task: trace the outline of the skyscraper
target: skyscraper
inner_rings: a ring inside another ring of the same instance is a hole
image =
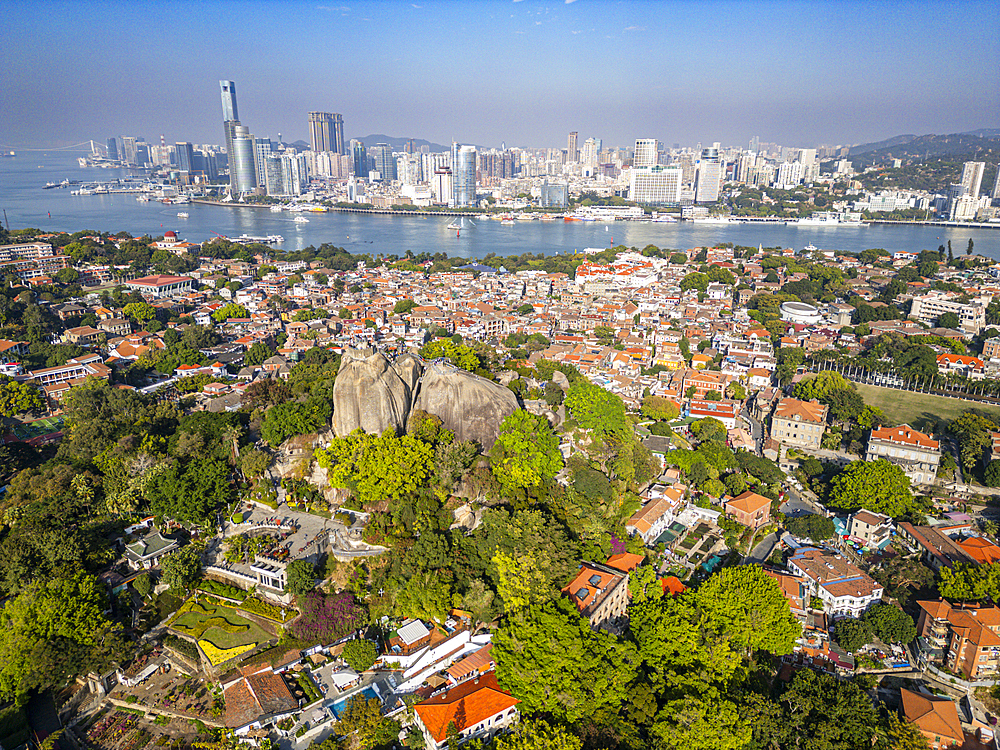
[[[712,203],[718,200],[722,181],[724,173],[719,154],[719,144],[715,143],[713,147],[702,149],[701,157],[697,165],[695,196],[695,201],[701,203]],[[796,162],[800,170],[802,166]]]
[[[223,121],[239,121],[236,93],[236,85],[234,81],[222,80],[220,83],[223,117]]]
[[[341,115],[336,113],[316,112],[309,112],[309,122],[312,148],[313,152],[324,152],[331,151],[340,154],[344,154],[343,125],[343,119]]]
[[[255,172],[257,177],[256,182],[259,187],[265,187],[269,195],[272,193],[267,189],[266,174],[266,158],[275,150],[274,145],[269,138],[254,138],[254,162]]]
[[[457,143],[452,144],[452,200],[449,205],[453,207],[461,207],[474,206],[476,202],[476,179],[477,153],[474,146],[463,146]]]
[[[966,162],[964,165],[961,179],[961,183],[967,190],[967,194],[975,199],[979,197],[985,166],[985,162]]]
[[[115,161],[119,159],[118,147],[116,138],[112,137],[107,139],[107,144],[108,158]]]
[[[656,166],[658,161],[658,143],[656,139],[636,139],[633,158],[633,166],[637,168]]]
[[[191,142],[175,142],[176,160],[176,164],[179,171],[186,172],[190,172],[195,171],[193,166],[194,158],[194,151]]]
[[[568,145],[567,150],[566,163],[574,163],[579,160],[578,143],[578,131],[571,131],[568,136]]]
[[[373,170],[379,173],[380,177],[383,182],[391,182],[397,179],[396,161],[392,153],[392,147],[384,143],[378,143],[372,149]]]
[[[252,192],[257,185],[255,162],[255,142],[247,127],[236,123],[231,129],[233,149],[230,155],[230,181],[233,192],[239,194]]]
[[[995,199],[1000,198],[1000,164],[998,164],[996,176],[993,189],[991,194],[991,198]]]
[[[350,143],[351,156],[353,157],[353,165],[354,173],[357,178],[367,178],[369,172],[367,151],[363,142],[358,140],[352,139]]]

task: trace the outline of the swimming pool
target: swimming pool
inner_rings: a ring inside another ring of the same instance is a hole
[[[353,693],[333,703],[331,709],[337,717],[339,719],[348,702],[357,697],[362,696],[368,699],[381,697],[377,693],[370,685],[361,691]]]
[[[722,556],[715,554],[703,562],[701,567],[705,569],[708,573],[712,573],[714,570],[722,560]]]

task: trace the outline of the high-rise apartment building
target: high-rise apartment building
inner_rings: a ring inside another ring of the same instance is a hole
[[[658,143],[656,139],[636,139],[633,158],[633,166],[637,168],[657,166],[658,160]]]
[[[601,139],[589,138],[585,142],[582,151],[581,160],[584,165],[591,167],[596,167],[599,162],[599,155],[601,151],[602,145]]]
[[[476,178],[477,156],[475,147],[453,143],[452,148],[452,201],[448,204],[452,207],[466,207],[476,205]]]
[[[194,158],[194,152],[193,145],[189,142],[175,142],[176,165],[179,171],[184,172],[190,172],[195,171],[193,166]]]
[[[137,150],[136,146],[137,140],[135,137],[124,136],[121,140],[121,148],[120,157],[123,162],[128,165],[137,165],[136,156]]]
[[[359,178],[367,178],[369,172],[367,151],[363,142],[358,140],[352,139],[350,142],[350,149],[353,161],[353,165],[354,175]]]
[[[996,176],[991,194],[991,198],[995,199],[1000,198],[1000,164],[998,164]]]
[[[578,131],[571,131],[568,136],[568,145],[567,150],[566,163],[575,163],[579,161],[578,142]]]
[[[704,203],[710,203],[718,201],[724,173],[724,167],[719,154],[719,144],[715,143],[712,147],[703,149],[696,169],[695,202]]]
[[[116,138],[112,137],[107,139],[107,146],[108,158],[115,161],[119,160],[118,144]]]
[[[309,123],[312,147],[313,152],[327,152],[331,151],[340,154],[344,154],[343,119],[339,113],[309,112]]]
[[[271,153],[276,152],[274,145],[269,138],[254,138],[254,166],[257,177],[257,186],[266,188],[266,181],[264,177],[266,170],[266,159]],[[266,191],[270,194],[270,191]]]
[[[397,168],[395,159],[393,155],[391,146],[384,143],[380,143],[372,147],[371,153],[373,165],[373,171],[378,172],[382,182],[391,182],[397,180]]]
[[[985,166],[985,162],[966,162],[963,167],[961,183],[966,189],[966,194],[975,199],[979,197]]]

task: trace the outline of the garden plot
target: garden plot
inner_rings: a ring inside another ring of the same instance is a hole
[[[235,609],[212,603],[205,603],[192,599],[185,604],[170,626],[176,633],[195,639],[202,651],[213,666],[217,665],[251,650],[261,643],[272,639],[274,637],[256,623],[239,615]]]

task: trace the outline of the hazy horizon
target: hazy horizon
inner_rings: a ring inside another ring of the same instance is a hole
[[[565,148],[568,131],[602,139],[605,147],[631,145],[636,138],[657,138],[665,143],[745,145],[750,137],[791,146],[858,144],[905,134],[945,134],[1000,127],[1000,45],[994,25],[982,22],[996,11],[992,3],[741,2],[616,2],[599,0],[447,2],[306,2],[105,3],[43,2],[16,6],[6,0],[7,74],[0,81],[0,144],[16,148],[53,148],[120,135],[215,144],[223,142],[219,79],[236,81],[241,120],[256,136],[308,141],[307,112],[316,110],[342,113],[347,138],[375,133],[446,143]]]

